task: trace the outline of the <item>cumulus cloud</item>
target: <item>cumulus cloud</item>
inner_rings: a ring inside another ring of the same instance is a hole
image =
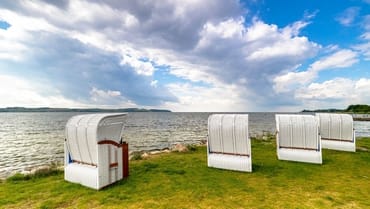
[[[51,59],[64,70],[57,69],[49,75],[56,79],[55,84],[73,98],[79,98],[83,94],[87,94],[97,81],[99,89],[109,89],[113,84],[116,89],[124,89],[125,96],[139,104],[158,105],[163,101],[176,101],[175,97],[169,93],[159,82],[153,83],[151,77],[155,72],[155,66],[166,65],[171,65],[171,69],[175,70],[192,64],[189,60],[179,62],[179,57],[189,55],[181,53],[193,48],[198,41],[200,30],[206,22],[222,20],[226,17],[237,17],[243,13],[238,1],[210,1],[206,2],[192,1],[168,1],[164,2],[152,1],[141,2],[131,1],[86,1],[82,0],[57,2],[51,1],[25,1],[19,2],[7,1],[3,2],[4,8],[1,12],[3,19],[11,21],[18,31],[13,33],[8,32],[5,40],[9,42],[1,41],[5,49],[20,43],[19,50],[9,53],[9,50],[3,52],[1,57],[7,59],[11,56],[18,60],[29,54],[23,51],[30,48],[30,41],[37,49],[32,49],[30,53],[37,58],[41,52],[42,60]],[[53,36],[67,40],[75,39],[84,44],[72,43],[76,47],[66,48],[70,45],[56,49],[48,48],[49,43],[39,46],[31,40],[35,37],[28,32],[47,33],[49,37]],[[90,84],[81,86],[77,91],[65,86],[63,79],[56,78],[63,73],[70,74],[67,69],[80,71],[83,79],[90,79]],[[100,73],[95,66],[87,64],[91,58],[92,63],[97,64],[102,68],[106,67],[106,71],[120,67],[116,66],[118,58],[122,69],[122,77],[111,76],[114,82],[110,82],[109,87],[103,88],[102,77],[93,73]],[[74,51],[80,51],[76,53],[84,62],[79,64],[83,66],[75,66],[61,58],[70,58],[77,63],[81,62],[76,57],[67,55],[59,57],[56,52],[60,49],[66,51],[72,50],[71,54],[75,55]],[[100,50],[110,52],[112,57],[105,56],[95,59],[95,53]],[[10,42],[13,34],[27,34]],[[117,78],[122,79],[121,87],[117,88]],[[176,69],[177,63],[181,63],[181,67]],[[91,48],[94,54],[88,53]],[[31,29],[27,26],[37,26]],[[93,70],[87,70],[90,66]]]
[[[350,50],[333,49],[333,54],[311,64],[306,70],[296,71],[303,62],[316,56],[323,47],[304,36],[300,32],[312,22],[307,21],[316,14],[307,15],[302,19],[282,27],[272,24],[268,24],[257,17],[246,19],[248,11],[236,0],[172,1],[168,0],[160,1],[153,0],[143,1],[119,0],[97,1],[75,0],[52,1],[36,0],[34,1],[3,1],[0,11],[0,19],[8,22],[13,26],[5,30],[0,30],[0,63],[3,73],[10,74],[50,85],[57,89],[62,97],[81,104],[142,106],[163,107],[181,111],[193,111],[208,110],[212,103],[215,111],[240,111],[261,109],[282,105],[296,105],[296,100],[305,98],[292,96],[292,89],[300,88],[299,82],[307,86],[314,81],[320,71],[330,69],[347,67],[357,62],[357,54]],[[340,21],[350,24],[356,16],[354,11],[348,10]],[[164,82],[160,79],[160,72],[169,78]],[[356,50],[368,50],[364,44]],[[252,106],[249,101],[253,101],[256,105]],[[163,73],[162,68],[168,69]],[[13,68],[19,71],[12,72]]]
[[[121,102],[128,101],[138,105],[158,105],[166,101],[176,101],[176,97],[171,94],[162,86],[155,88],[151,85],[151,77],[139,74],[129,65],[122,65],[119,55],[114,54],[83,44],[79,41],[63,37],[48,33],[34,33],[34,38],[30,43],[33,47],[31,52],[27,53],[25,59],[29,62],[8,62],[8,66],[4,69],[11,73],[11,68],[15,68],[19,70],[12,73],[22,77],[26,77],[35,82],[42,82],[58,89],[64,97],[84,103],[90,103],[90,95],[93,91],[93,101],[98,101],[97,97],[102,98],[103,94],[99,90],[91,91],[91,89],[113,89],[113,92],[119,91],[122,95],[122,101],[116,100],[99,100],[99,105],[104,101],[108,104],[110,102],[117,105]]]
[[[370,103],[370,95],[368,94],[370,87],[370,79],[362,78],[358,80],[354,80],[346,78],[336,78],[334,79],[325,81],[321,83],[312,83],[306,87],[302,87],[296,91],[295,96],[298,99],[303,100],[307,107],[320,107],[324,106],[329,107],[342,108],[351,104]]]
[[[242,92],[249,92],[248,96],[263,103],[265,98],[260,95],[271,95],[272,84],[271,77],[298,64],[304,60],[315,55],[320,48],[318,44],[309,41],[307,37],[299,36],[300,30],[310,23],[303,21],[298,21],[279,29],[276,25],[265,23],[257,18],[247,20],[243,18],[246,10],[241,7],[239,1],[230,0],[226,1],[157,1],[120,1],[112,0],[103,2],[82,0],[57,2],[37,1],[7,2],[1,12],[3,19],[14,22],[14,30],[18,29],[19,34],[26,34],[10,43],[3,42],[4,45],[20,44],[19,50],[10,53],[16,58],[26,56],[33,59],[35,67],[44,69],[35,71],[36,76],[46,76],[53,80],[53,84],[68,98],[87,101],[93,88],[106,91],[111,89],[121,92],[121,98],[132,101],[136,104],[159,105],[165,102],[176,102],[176,98],[168,86],[161,85],[161,81],[154,78],[157,66],[167,66],[169,74],[186,80],[197,88],[197,81],[213,86],[233,87]],[[63,77],[68,77],[72,83],[77,83],[81,86],[69,85]],[[36,28],[30,28],[20,23],[28,22]],[[11,41],[11,35],[15,33],[7,33],[6,41]],[[23,52],[29,48],[32,42],[32,50],[28,53]],[[240,92],[239,97],[247,96]],[[60,51],[69,52],[60,55]],[[37,38],[41,35],[47,37]]]
[[[354,83],[352,80],[343,78],[337,78],[333,80],[329,80],[322,83],[312,83],[306,88],[301,88],[295,93],[296,98],[301,99],[319,100],[336,99],[351,99],[352,96],[351,93],[354,89]]]
[[[294,89],[298,86],[306,84],[310,82],[316,77],[316,73],[313,71],[304,71],[300,72],[289,72],[283,75],[278,76],[274,78],[274,88],[275,92],[279,93],[288,92]]]
[[[305,37],[298,36],[298,31],[307,24],[300,22],[289,25],[284,28],[279,28],[275,25],[270,25],[265,23],[260,20],[254,19],[249,26],[245,26],[245,19],[230,19],[217,23],[209,23],[205,25],[200,33],[201,37],[196,48],[194,50],[194,54],[205,59],[200,60],[196,58],[192,58],[200,66],[208,66],[201,69],[204,74],[204,80],[213,83],[219,83],[231,85],[237,85],[240,92],[246,91],[251,92],[248,97],[260,105],[267,104],[270,99],[278,100],[273,93],[272,88],[272,77],[287,69],[295,66],[304,60],[310,58],[315,55],[320,48],[318,44],[311,42]],[[192,74],[196,69],[187,68],[182,71],[182,77],[193,79],[187,76]],[[177,69],[176,73],[180,74]]]

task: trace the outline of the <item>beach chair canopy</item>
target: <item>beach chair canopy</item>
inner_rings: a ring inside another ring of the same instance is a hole
[[[345,114],[339,114],[321,113],[317,113],[316,116],[318,116],[319,120],[320,132],[322,139],[337,140],[349,141],[353,141],[353,119],[351,115]]]
[[[299,115],[277,114],[276,117],[277,141],[278,158],[280,159],[304,162],[321,163],[321,145],[318,127],[318,124],[314,116],[310,115]]]
[[[122,158],[121,139],[124,123],[125,113],[109,114],[87,114],[74,116],[67,122],[65,132],[66,137],[65,142],[65,179],[78,183],[97,189],[99,189],[122,178]],[[87,175],[91,175],[94,179],[87,182],[83,179],[88,179]],[[113,169],[115,173],[113,178],[112,169]],[[83,173],[87,174],[84,176]]]
[[[97,146],[98,143],[105,140],[109,140],[118,144],[121,139],[123,128],[123,121],[126,114],[87,114],[85,115],[80,115],[72,117],[68,122],[66,126],[66,142],[69,149],[69,153],[72,159],[83,163],[95,165],[98,163]]]
[[[292,148],[312,150],[318,150],[320,143],[318,135],[318,126],[316,121],[314,117],[309,115],[278,115],[277,118],[278,123],[277,130],[279,134],[279,148]]]
[[[355,152],[355,133],[353,127],[353,119],[351,115],[347,114],[320,113],[316,113],[316,116],[319,122],[320,131],[322,142],[323,148],[346,151],[351,151]]]
[[[251,160],[251,146],[249,137],[248,126],[248,114],[214,114],[209,116],[208,121],[208,166],[213,167],[225,169],[244,171],[251,171],[252,167]]]

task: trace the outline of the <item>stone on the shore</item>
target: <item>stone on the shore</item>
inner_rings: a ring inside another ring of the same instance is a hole
[[[183,144],[177,144],[173,146],[171,150],[173,151],[182,152],[187,152],[188,150],[187,146]]]
[[[150,155],[146,152],[145,152],[140,156],[143,158],[148,158],[149,156]]]
[[[157,150],[153,151],[151,151],[150,154],[153,155],[163,153],[161,151]]]

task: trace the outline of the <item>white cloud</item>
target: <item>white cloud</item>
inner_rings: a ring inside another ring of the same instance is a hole
[[[275,106],[279,105],[270,103],[280,93],[291,92],[314,81],[320,71],[329,69],[348,67],[357,62],[357,54],[350,50],[340,50],[334,46],[330,49],[333,54],[315,62],[304,71],[296,71],[299,66],[308,59],[314,57],[322,47],[318,44],[313,42],[308,37],[300,35],[303,28],[312,23],[307,21],[318,13],[305,14],[304,20],[297,21],[284,27],[266,23],[256,17],[252,20],[246,19],[246,14],[239,1],[232,0],[176,1],[133,1],[129,0],[115,1],[94,1],[78,0],[70,1],[66,4],[59,3],[36,1],[15,2],[13,7],[19,7],[14,12],[4,8],[0,10],[0,17],[12,25],[8,30],[0,30],[0,59],[21,61],[31,54],[41,52],[47,54],[51,52],[53,56],[44,56],[42,60],[52,64],[44,71],[53,75],[60,91],[76,92],[73,86],[66,88],[66,79],[60,78],[64,71],[72,75],[81,72],[83,77],[74,78],[83,82],[83,88],[78,89],[78,97],[84,92],[84,96],[99,105],[107,105],[107,101],[117,105],[165,105],[171,109],[178,111],[234,111],[257,110],[248,101]],[[168,70],[171,84],[164,86],[157,76],[159,66],[165,66]],[[57,43],[40,44],[34,41],[43,32],[59,38],[50,38]],[[56,55],[60,49],[66,49],[62,53],[71,53],[70,57]],[[59,40],[74,40],[63,43],[69,47],[59,47]],[[363,45],[357,51],[370,51],[367,46]],[[351,23],[348,17],[344,22]]]
[[[37,1],[22,2],[22,9],[25,14],[31,14],[36,20],[47,20],[46,25],[36,30],[46,31],[78,40],[87,45],[91,45],[100,49],[114,53],[121,57],[120,63],[122,67],[130,67],[139,75],[148,77],[149,83],[156,70],[155,66],[168,66],[170,74],[194,82],[200,82],[215,86],[223,86],[227,88],[233,88],[237,91],[248,88],[250,92],[257,91],[262,93],[252,93],[255,97],[271,91],[270,74],[277,74],[282,71],[298,64],[303,60],[313,56],[320,47],[306,38],[299,36],[300,30],[306,26],[309,22],[299,21],[280,29],[275,25],[270,25],[256,19],[248,27],[239,6],[237,1],[212,1],[208,2],[190,1],[179,1],[160,3],[153,1],[149,1],[144,4],[137,2],[129,2],[117,4],[113,2],[104,2],[72,1],[61,7]],[[160,90],[158,81],[147,84]],[[94,93],[96,101],[100,98],[97,90],[89,93]],[[91,77],[88,72],[84,70],[85,79]],[[141,97],[140,92],[136,95]]]
[[[347,8],[343,13],[339,15],[336,19],[339,23],[345,26],[351,26],[354,21],[359,14],[360,8],[358,7],[349,7],[351,8]]]
[[[122,59],[120,64],[123,65],[128,65],[134,68],[136,72],[140,75],[144,75],[149,76],[154,74],[152,73],[156,70],[155,69],[151,63],[147,61],[142,61],[139,59],[131,56],[125,55],[124,55]]]
[[[352,80],[343,78],[336,78],[338,79],[330,80],[326,81],[322,83],[311,83],[306,89],[305,87],[301,88],[296,91],[295,97],[299,99],[311,99],[316,100],[339,99],[349,99],[352,97],[351,92],[353,92],[354,88],[354,84]]]
[[[310,70],[317,71],[315,72],[327,69],[340,68],[348,67],[359,61],[357,53],[351,50],[345,49],[337,51],[333,54],[315,62],[311,65]]]
[[[276,34],[278,30],[277,26],[272,24],[273,25],[270,25],[266,24],[261,21],[258,20],[253,22],[253,23],[254,24],[247,28],[246,40],[249,42],[250,42],[267,39],[270,38],[276,38]]]
[[[353,46],[354,49],[359,51],[364,57],[365,60],[370,60],[370,15],[367,15],[365,18],[364,25],[364,29],[366,30],[360,37],[363,41],[363,43]]]
[[[110,100],[118,97],[122,95],[121,94],[120,91],[116,91],[108,90],[106,91],[98,89],[95,87],[93,87],[90,92],[91,97],[93,101],[106,100]]]
[[[136,107],[137,105],[133,102],[122,97],[121,93],[119,91],[107,90],[106,91],[93,87],[90,92],[91,99],[78,101],[69,99],[62,95],[59,91],[49,84],[46,84],[31,82],[25,79],[13,76],[5,75],[0,75],[0,99],[0,107],[13,107],[17,106],[32,107],[54,107],[58,108],[63,107],[88,108],[95,108],[97,104],[100,107],[107,108]]]
[[[370,79],[362,78],[358,80],[353,80],[346,78],[336,78],[320,83],[313,83],[305,87],[300,88],[296,91],[295,96],[297,99],[302,100],[306,107],[329,107],[342,108],[347,106],[350,104],[366,104],[370,103],[370,97],[369,93],[370,85]]]
[[[216,86],[210,87],[194,86],[190,84],[169,84],[168,87],[172,93],[178,96],[180,102],[173,103],[169,102],[165,104],[164,108],[173,109],[178,111],[213,112],[218,112],[227,111],[231,112],[244,111],[247,109],[255,109],[255,107],[251,106],[247,101],[243,99],[237,86],[230,85]]]
[[[21,79],[17,77],[5,75],[0,75],[0,107],[12,107],[16,106],[35,107],[86,107],[87,105],[68,99],[64,97],[56,90],[49,86],[45,86],[41,84],[36,84],[28,82],[27,80]],[[49,94],[45,95],[45,92],[49,92]]]
[[[152,81],[151,81],[150,85],[154,87],[157,87],[158,83],[158,80],[154,80]]]
[[[299,55],[303,56],[302,52],[309,51],[312,46],[310,46],[309,47],[307,38],[303,37],[293,37],[295,38],[284,40],[274,42],[272,45],[266,45],[258,49],[250,54],[247,58],[247,60],[248,60],[255,61],[253,60],[261,61],[278,57],[292,56]]]
[[[355,84],[355,90],[358,101],[357,103],[364,103],[369,104],[370,102],[370,96],[369,92],[370,86],[370,79],[366,78],[360,78]]]
[[[257,19],[255,19],[249,27],[245,25],[244,19],[233,18],[218,22],[208,22],[200,33],[200,40],[194,50],[196,57],[190,56],[191,60],[198,66],[184,68],[180,66],[175,70],[171,70],[170,72],[191,80],[202,78],[201,81],[218,85],[237,85],[240,90],[246,88],[255,93],[251,100],[261,100],[262,104],[264,99],[268,100],[267,96],[271,91],[271,76],[278,74],[287,69],[299,65],[301,61],[314,56],[320,48],[318,44],[311,42],[305,37],[298,36],[301,29],[309,24],[303,21],[298,21],[283,28],[279,28],[274,24],[269,25]]]
[[[14,12],[0,8],[0,18],[10,23],[11,26],[6,30],[0,30],[0,59],[18,61],[25,60],[25,54],[31,50],[27,43],[33,39],[32,32],[39,31],[58,31],[56,28],[49,24],[46,20],[39,18],[35,18],[27,16],[20,15]]]
[[[283,75],[278,76],[274,78],[274,89],[276,93],[280,93],[292,91],[290,90],[295,89],[301,85],[307,84],[308,83],[312,81],[316,76],[315,72],[311,71],[304,71],[302,72],[289,72]]]
[[[230,19],[220,22],[216,24],[209,22],[204,25],[202,30],[200,33],[201,38],[195,48],[197,50],[202,50],[202,48],[205,48],[210,46],[211,45],[216,44],[212,41],[216,38],[227,39],[242,39],[243,36],[245,32],[245,29],[243,25],[244,19],[240,18],[236,20],[234,19]]]
[[[138,21],[134,16],[127,12],[113,8],[107,4],[90,1],[81,0],[69,1],[66,8],[59,8],[54,5],[39,1],[23,1],[21,4],[23,8],[29,12],[33,13],[33,15],[43,17],[53,24],[61,28],[67,29],[68,28],[78,28],[85,30],[90,28],[95,25],[95,26],[99,26],[104,28],[104,23],[110,23],[114,21],[117,22],[120,27],[129,28],[137,25]],[[105,25],[109,27],[109,24]]]
[[[124,108],[131,107],[137,107],[137,105],[135,102],[128,99],[123,96],[120,91],[112,90],[104,90],[93,87],[90,91],[90,101],[84,101],[90,106],[96,107],[96,105],[99,105],[99,107],[106,108],[119,108],[126,107]]]
[[[357,53],[352,50],[344,49],[336,52],[328,56],[324,57],[319,60],[315,61],[307,70],[298,72],[287,72],[284,74],[277,76],[273,79],[274,83],[274,88],[275,92],[280,93],[286,92],[293,91],[299,86],[303,86],[310,83],[316,79],[320,71],[341,68],[349,67],[358,62]]]
[[[285,27],[282,31],[283,34],[287,34],[285,36],[291,37],[292,36],[298,36],[301,30],[302,29],[306,27],[306,26],[310,24],[309,22],[303,21],[297,21],[292,24]],[[306,18],[312,18],[313,16],[309,17]]]

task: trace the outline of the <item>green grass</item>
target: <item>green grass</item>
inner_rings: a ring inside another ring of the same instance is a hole
[[[128,208],[370,208],[370,138],[365,138],[357,141],[357,145],[362,148],[355,153],[342,152],[329,150],[323,150],[323,165],[290,162],[277,160],[274,140],[253,140],[252,147],[253,173],[246,173],[208,168],[206,162],[206,147],[192,148],[188,153],[167,153],[142,160],[130,161],[130,177],[100,191],[96,191],[76,184],[68,183],[63,180],[63,172],[50,172],[48,176],[44,174],[25,177],[18,175],[0,183],[0,208]]]

